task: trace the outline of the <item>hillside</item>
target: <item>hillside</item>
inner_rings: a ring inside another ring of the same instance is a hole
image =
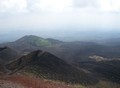
[[[3,64],[15,59],[19,57],[20,56],[17,51],[14,50],[8,47],[1,47],[0,50],[0,62]]]
[[[37,36],[31,35],[27,35],[29,36],[25,36],[13,42],[9,43],[1,44],[2,46],[6,46],[5,45],[9,47],[14,49],[22,54],[26,55],[32,51],[38,50],[38,49],[42,50],[47,51],[66,61],[70,63],[75,63],[80,61],[84,61],[91,60],[90,56],[95,56],[93,55],[109,58],[119,58],[120,53],[120,49],[118,45],[116,46],[110,46],[111,44],[112,43],[102,44],[91,42],[82,42],[78,41],[72,42],[64,42],[57,40],[49,38],[45,39]]]
[[[4,68],[2,64],[0,64],[0,75],[4,73]],[[0,63],[1,63],[1,62],[0,61]]]
[[[1,44],[1,46],[9,46],[7,47],[1,47],[0,50],[0,73],[5,72],[10,75],[6,75],[10,77],[15,75],[18,74],[25,76],[29,77],[25,78],[26,81],[30,77],[36,77],[39,79],[46,80],[50,80],[54,82],[63,82],[74,85],[78,84],[78,87],[74,87],[76,88],[80,88],[84,86],[83,88],[119,88],[120,80],[120,59],[119,57],[120,53],[119,49],[120,51],[119,45],[114,45],[100,44],[92,42],[78,42],[80,41],[72,42],[64,42],[50,38],[46,39],[39,37],[31,35],[27,36],[25,36],[15,41],[14,42]],[[22,81],[18,80],[18,83]],[[19,55],[18,51],[19,52],[21,53]],[[23,76],[22,80],[24,80]],[[19,75],[17,77],[19,78]],[[32,81],[32,79],[29,80]],[[43,52],[46,51],[48,52]]]
[[[65,60],[68,62],[73,63],[74,63],[78,62],[82,60],[83,61],[90,60],[89,56],[96,55],[107,55],[106,52],[107,54],[107,50],[108,48],[106,46],[100,45],[96,43],[88,42],[67,42],[65,43],[64,43],[58,46],[51,47],[47,49],[46,50]]]
[[[100,79],[98,80],[106,79],[114,83],[116,83],[120,84],[120,60],[104,60],[100,61],[96,61],[98,62],[94,61],[83,61],[79,62],[79,67],[81,67],[89,71],[94,75],[95,75]]]
[[[88,42],[64,42],[54,39],[49,38],[45,39],[37,36],[31,35],[27,35],[29,36],[25,36],[13,42],[9,43],[7,43],[3,44],[3,46],[5,45],[10,47],[25,55],[32,51],[40,49],[43,50],[47,51],[55,55],[64,60],[67,60],[65,61],[72,63],[70,62],[75,62],[81,60],[85,60],[83,59],[87,60],[90,58],[87,58],[91,55],[98,54],[98,55],[100,54],[104,54],[104,52],[103,52],[106,48],[106,46],[100,45],[96,43]]]
[[[28,36],[23,36],[23,37],[13,42],[3,43],[5,44],[0,44],[0,46],[7,46],[12,48],[18,51],[19,52],[23,53],[21,54],[28,52],[35,51],[33,50],[43,49],[47,47],[50,47],[56,45],[60,43],[64,43],[61,41],[49,38],[47,39],[42,38],[37,36],[31,35],[26,35]]]
[[[19,59],[14,61],[9,64],[6,65],[7,68],[13,72],[21,71],[23,72],[32,73],[32,74],[42,78],[47,79],[63,81],[69,83],[78,83],[86,85],[90,84],[94,84],[98,81],[94,79],[90,75],[79,69],[79,70],[76,68],[72,66],[64,61],[53,55],[47,52],[45,52],[38,50],[39,51],[35,51],[27,55],[22,57]]]

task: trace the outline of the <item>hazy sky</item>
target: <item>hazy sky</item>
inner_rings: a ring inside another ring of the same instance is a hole
[[[120,0],[0,0],[0,33],[1,35],[5,33],[10,31],[14,31],[19,30],[19,31],[23,30],[30,31],[41,31],[39,32],[46,31],[61,31],[59,30],[66,31],[75,31],[92,30],[101,31],[119,30],[120,28],[120,24],[119,26],[120,20]]]

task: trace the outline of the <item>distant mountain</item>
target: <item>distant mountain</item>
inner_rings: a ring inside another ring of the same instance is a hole
[[[94,77],[92,77],[88,74],[83,71],[84,70],[79,69],[79,70],[73,66],[64,61],[53,55],[47,52],[43,52],[43,51],[38,50],[36,51],[35,51],[12,62],[6,65],[7,68],[13,72],[22,71],[22,72],[33,73],[31,74],[36,75],[43,78],[48,79],[58,80],[71,83],[76,83],[87,84],[85,85],[89,84],[93,84],[97,82],[98,81],[92,78]]]
[[[103,54],[103,56],[106,55],[106,54],[108,47],[106,47],[106,46],[91,42],[68,42],[64,43],[58,46],[52,47],[51,47],[48,49],[46,50],[48,51],[65,60],[71,63],[72,61],[72,63],[81,61],[82,59],[82,61],[85,60],[90,60],[89,56],[96,55],[102,56]]]
[[[51,47],[46,51],[48,51],[65,60],[71,63],[74,63],[82,61],[87,61],[92,59],[88,57],[92,56],[97,56],[104,57],[108,59],[115,58],[120,58],[120,45],[114,46],[109,46],[110,44],[108,45],[104,44],[106,45],[90,42],[66,42],[68,43],[64,43],[58,46],[52,47]]]
[[[15,41],[14,42],[1,44],[3,46],[8,46],[14,49],[22,54],[26,55],[27,54],[30,52],[40,49],[46,51],[47,51],[70,63],[78,62],[82,60],[83,61],[88,60],[92,60],[88,57],[90,56],[94,56],[94,55],[103,57],[112,58],[119,58],[120,53],[119,49],[120,51],[120,44],[116,43],[118,44],[114,46],[111,46],[112,43],[100,44],[102,43],[86,42],[75,41],[73,42],[63,42],[58,40],[52,39],[51,38],[45,39],[37,36],[31,35],[27,35],[29,36],[25,36]],[[112,40],[110,41],[112,42]]]
[[[52,47],[50,46],[56,45],[60,43],[64,43],[63,42],[58,40],[47,38],[49,39],[45,39],[37,36],[32,35],[28,35],[26,36],[25,36],[13,42],[1,44],[1,46],[8,46],[16,50],[23,52],[29,52],[40,49],[47,47]]]
[[[34,46],[50,46],[50,42],[40,37],[32,35],[27,35],[29,36],[25,36],[15,41],[17,43],[27,44],[25,43],[29,44],[28,43]]]
[[[110,39],[105,39],[100,41],[100,43],[105,45],[112,46],[116,46],[120,45],[120,38],[108,38]]]

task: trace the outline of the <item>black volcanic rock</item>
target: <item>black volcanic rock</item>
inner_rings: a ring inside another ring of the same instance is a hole
[[[109,61],[102,61],[98,63],[96,63],[96,67],[94,68],[94,72],[95,71],[103,75],[103,77],[104,77],[114,82],[120,83],[120,60],[113,60]]]
[[[10,70],[14,72],[21,71],[23,71],[28,72],[43,78],[48,79],[58,80],[72,83],[80,83],[88,85],[86,84],[92,84],[97,82],[97,81],[87,74],[81,70],[76,68],[55,56],[47,52],[45,52],[38,50],[39,51],[35,51],[25,56],[21,57],[21,58],[10,63],[5,66]]]
[[[19,57],[19,54],[14,50],[8,47],[1,47],[0,50],[0,60],[2,63],[6,63]]]
[[[92,74],[97,75],[98,78],[99,76],[99,79],[103,79],[103,78],[108,80],[112,82],[119,83],[120,83],[120,60],[104,60],[102,61],[89,61],[79,62],[79,66],[90,71]]]
[[[3,65],[0,64],[0,73],[1,75],[4,71],[4,69]],[[0,63],[1,63],[1,62],[0,61]]]

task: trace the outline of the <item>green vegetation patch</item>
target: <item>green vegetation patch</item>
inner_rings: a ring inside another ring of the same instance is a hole
[[[48,40],[38,37],[30,37],[28,40],[29,43],[31,44],[39,47],[40,46],[50,46],[51,44]]]

